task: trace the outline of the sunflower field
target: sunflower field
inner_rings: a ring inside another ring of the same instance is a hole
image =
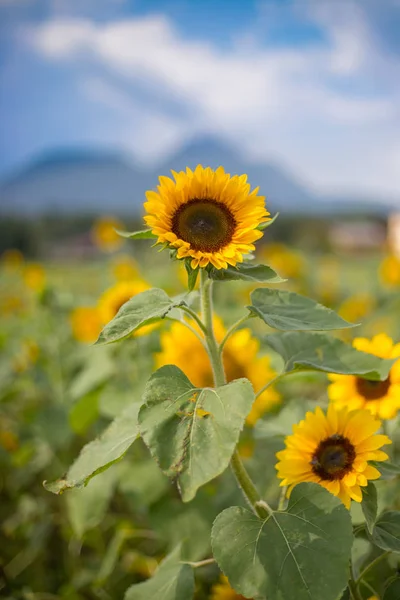
[[[317,253],[269,240],[275,221],[257,188],[251,189],[246,177],[200,167],[161,178],[146,195],[143,230],[130,233],[119,220],[105,217],[94,222],[91,235],[98,252],[93,259],[31,262],[14,248],[1,255],[0,320],[0,458],[1,464],[0,595],[9,600],[239,600],[400,600],[400,259],[389,248],[373,254]]]

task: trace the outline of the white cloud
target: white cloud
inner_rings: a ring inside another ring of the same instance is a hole
[[[397,154],[389,151],[400,128],[398,101],[400,94],[392,75],[400,68],[398,59],[381,56],[375,47],[360,7],[350,1],[342,15],[330,2],[313,3],[312,19],[324,27],[330,42],[324,46],[272,49],[263,47],[254,39],[246,45],[246,31],[239,43],[225,51],[208,42],[199,42],[183,38],[164,15],[155,15],[116,22],[98,24],[84,19],[56,19],[45,23],[30,32],[30,42],[39,53],[50,60],[68,60],[90,72],[93,65],[100,64],[112,76],[109,81],[89,78],[83,91],[117,111],[124,111],[127,123],[125,136],[131,135],[134,124],[141,123],[135,135],[135,150],[157,158],[153,143],[147,143],[156,133],[160,140],[158,156],[198,130],[219,134],[261,158],[277,156],[316,186],[384,191],[397,194],[400,176],[389,166]],[[191,119],[171,114],[168,108],[153,110],[121,91],[118,78],[126,82],[145,82],[156,98],[171,97],[190,111]],[[343,91],[350,82],[353,90],[374,87],[374,72],[379,72],[380,82],[385,81],[385,95],[377,88],[374,95]]]

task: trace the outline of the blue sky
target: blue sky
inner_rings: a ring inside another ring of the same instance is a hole
[[[156,164],[197,136],[212,135],[221,138],[242,153],[259,161],[280,163],[308,185],[320,191],[400,197],[400,0],[169,0],[0,0],[0,175],[11,171],[36,155],[54,148],[77,146],[118,149],[130,154],[136,161]]]

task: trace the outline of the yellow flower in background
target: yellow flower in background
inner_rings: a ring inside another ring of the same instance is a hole
[[[197,337],[181,323],[175,321],[169,330],[161,333],[161,352],[155,355],[156,364],[157,368],[167,364],[173,364],[179,367],[196,387],[213,386],[213,375],[208,355],[205,349]],[[248,378],[257,392],[265,383],[273,378],[277,374],[270,368],[270,360],[268,356],[257,357],[260,345],[258,340],[253,337],[250,329],[242,329],[232,334],[225,345],[223,353],[223,362],[228,382],[243,377]],[[280,402],[280,395],[270,386],[254,403],[247,420],[248,425],[254,425],[258,418],[272,407]],[[222,323],[219,319],[215,319],[214,324],[216,339],[221,342],[226,332]]]
[[[380,266],[379,271],[380,278],[383,284],[393,287],[400,286],[400,257],[393,255],[387,255],[383,260]]]
[[[280,276],[290,279],[294,279],[302,277],[305,271],[305,259],[300,253],[280,243],[271,243],[262,247],[260,254],[261,259],[279,273]]]
[[[285,449],[277,453],[278,462],[276,466],[282,486],[288,486],[288,496],[296,484],[303,482],[316,482],[341,499],[348,509],[352,499],[358,502],[362,501],[362,487],[366,486],[369,480],[379,479],[380,473],[376,468],[368,464],[369,460],[382,461],[387,459],[389,455],[378,449],[392,441],[385,435],[375,435],[382,423],[366,410],[349,411],[345,408],[339,411],[331,404],[326,415],[318,406],[314,412],[307,412],[304,420],[293,426],[293,434],[285,438]]]
[[[23,272],[23,279],[26,286],[32,290],[36,292],[40,292],[44,289],[46,282],[46,274],[44,268],[38,263],[29,263],[24,267]]]
[[[113,217],[102,217],[95,222],[92,228],[92,238],[97,247],[106,252],[112,252],[121,247],[124,241],[122,237],[117,234],[116,230],[123,230],[124,226],[122,222]]]
[[[220,576],[220,582],[213,585],[211,590],[211,594],[209,600],[246,600],[243,596],[235,592],[231,587],[229,583],[227,578],[223,575]]]
[[[373,414],[382,419],[392,419],[400,409],[400,343],[394,344],[391,338],[382,332],[370,340],[366,338],[357,338],[353,340],[353,345],[357,350],[369,353],[379,357],[388,359],[399,357],[392,367],[388,377],[385,381],[372,381],[353,376],[332,374],[328,377],[332,382],[328,387],[328,397],[337,408],[347,407],[351,410],[362,408],[368,409]]]
[[[366,293],[361,293],[359,294],[355,294],[346,299],[339,308],[338,312],[343,319],[353,323],[358,323],[367,315],[372,312],[376,303],[374,297]]]
[[[24,301],[20,296],[14,295],[9,295],[0,298],[0,314],[5,315],[11,315],[21,313],[26,307]]]
[[[112,267],[112,271],[115,278],[119,281],[128,281],[137,278],[139,274],[139,270],[138,266],[136,262],[131,256],[127,255],[119,255],[113,260]]]
[[[70,322],[74,338],[79,342],[90,343],[96,341],[100,333],[102,326],[99,311],[97,307],[78,307],[72,311],[70,318]]]
[[[24,262],[24,258],[22,253],[17,249],[9,249],[4,251],[1,257],[1,265],[7,270],[12,271],[19,270],[22,266]]]
[[[262,237],[262,232],[257,229],[260,224],[269,220],[269,213],[265,210],[264,197],[258,195],[258,187],[251,192],[246,175],[232,177],[221,167],[215,170],[198,165],[194,171],[188,168],[178,173],[172,171],[174,179],[163,177],[159,178],[158,192],[150,191],[146,193],[147,201],[144,205],[147,214],[144,218],[146,223],[158,237],[158,243],[165,244],[177,249],[177,259],[191,258],[191,268],[204,267],[210,264],[219,269],[242,262],[243,255],[255,250],[253,242]]]

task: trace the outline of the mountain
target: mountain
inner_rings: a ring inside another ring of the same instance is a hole
[[[283,214],[328,214],[340,212],[363,212],[368,208],[384,214],[390,209],[381,203],[371,204],[346,198],[328,198],[318,197],[277,165],[252,162],[242,157],[228,145],[214,138],[204,138],[193,141],[156,168],[147,168],[137,165],[128,157],[123,154],[72,148],[53,151],[39,157],[0,183],[0,213],[33,216],[47,214],[112,214],[130,216],[141,214],[145,191],[156,187],[159,175],[170,175],[170,169],[183,170],[188,166],[192,168],[199,164],[208,165],[214,168],[222,164],[229,173],[247,173],[249,182],[260,187],[260,192],[266,195],[269,209],[273,212],[279,211]]]

